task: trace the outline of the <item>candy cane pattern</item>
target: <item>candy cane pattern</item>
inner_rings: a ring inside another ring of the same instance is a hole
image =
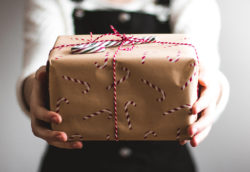
[[[157,136],[156,132],[155,132],[151,130],[147,131],[146,131],[144,135],[144,139],[147,139],[148,135],[152,134],[154,137],[158,137]]]
[[[196,62],[194,62],[190,64],[190,67],[195,67],[196,66]]]
[[[83,136],[79,134],[74,134],[70,136],[69,137],[68,141],[80,141],[78,140],[83,141]]]
[[[179,61],[181,53],[180,49],[177,53],[177,58],[170,58],[170,56],[167,56],[168,61],[172,63],[175,63]]]
[[[100,65],[96,62],[94,63],[98,69],[102,69],[106,67],[107,65],[109,52],[108,51],[105,55],[104,64],[102,65]]]
[[[172,113],[176,112],[185,108],[189,108],[192,106],[189,104],[186,104],[182,105],[178,107],[174,108],[163,113],[164,117],[166,115],[168,115]]]
[[[131,131],[132,127],[132,126],[129,113],[128,112],[128,107],[131,103],[134,107],[136,107],[136,103],[133,101],[127,101],[125,104],[125,105],[124,109],[126,118],[128,123],[128,127]]]
[[[121,78],[120,80],[116,81],[116,85],[117,85],[123,82],[129,78],[130,74],[130,70],[128,68],[124,67],[120,68],[127,73],[126,74],[126,75]],[[106,89],[109,90],[115,85],[113,84],[112,84],[108,86],[107,85]]]
[[[144,64],[145,63],[145,59],[147,54],[147,52],[144,52],[144,55],[142,57],[142,62],[140,63]]]
[[[157,98],[156,101],[161,102],[165,100],[166,99],[166,95],[164,90],[161,89],[153,84],[146,80],[141,78],[141,81],[150,87],[155,89],[157,91],[161,93],[162,97],[161,98]]]
[[[196,76],[197,73],[195,69],[194,73],[191,75],[191,77],[185,82],[185,84],[181,87],[181,90],[184,90],[192,82],[193,79]],[[196,68],[195,68],[196,69]]]
[[[69,100],[67,98],[63,97],[61,99],[60,97],[57,101],[56,106],[56,111],[55,109],[56,113],[59,113],[60,109],[61,103],[64,102],[67,104],[69,104]]]
[[[146,63],[145,62],[145,60],[146,56],[144,56],[146,55],[142,56],[142,64]]]
[[[179,140],[180,139],[181,129],[182,128],[178,128],[176,134],[176,140]]]
[[[110,140],[110,135],[108,133],[106,136],[106,140]]]
[[[87,94],[90,90],[90,86],[88,82],[82,81],[78,79],[73,78],[65,75],[63,75],[62,78],[66,80],[74,82],[80,84],[84,85],[86,88],[86,89],[82,91],[83,94]]]
[[[107,114],[108,112],[108,119],[111,119],[112,117],[112,112],[108,109],[104,108],[106,109],[103,109],[94,113],[91,114],[83,117],[83,120],[86,120],[98,115],[106,112]]]

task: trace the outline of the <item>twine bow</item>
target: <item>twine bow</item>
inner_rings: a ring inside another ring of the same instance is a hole
[[[136,38],[133,36],[129,36],[129,37],[124,34],[120,34],[113,26],[110,26],[114,33],[105,34],[98,37],[94,40],[93,41],[89,41],[86,43],[72,47],[71,49],[71,53],[74,54],[79,54],[94,53],[103,52],[108,47],[112,47],[119,46],[123,45],[123,46],[127,45],[131,45],[133,47],[124,48],[120,48],[120,50],[129,51],[131,51],[134,47],[135,44],[138,44],[149,43],[153,41],[155,41],[155,37],[151,36],[141,38]],[[121,39],[117,40],[112,39],[110,40],[98,40],[101,38],[107,35],[113,35],[118,37]]]

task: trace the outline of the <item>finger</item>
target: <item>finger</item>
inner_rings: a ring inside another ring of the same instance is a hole
[[[181,140],[183,141],[179,141],[180,145],[184,145],[189,141],[187,140]]]
[[[78,141],[74,142],[50,142],[49,144],[59,148],[70,149],[81,149],[83,146],[82,142]]]
[[[45,106],[46,99],[48,95],[48,90],[47,81],[46,77],[47,77],[46,71],[46,67],[44,66],[42,66],[36,71],[35,76],[36,79],[34,80],[32,92],[31,97],[32,97],[31,106],[31,111],[33,106],[36,107],[37,105],[44,106]],[[34,107],[33,109],[35,109]]]
[[[191,146],[194,147],[198,146],[207,136],[209,133],[212,127],[213,126],[210,126],[208,127],[201,132],[194,136],[190,142]]]
[[[58,124],[62,122],[62,118],[58,113],[51,111],[49,111],[45,108],[41,106],[37,106],[32,114],[36,117],[35,118],[43,121],[49,123],[53,122],[54,123]]]
[[[32,132],[33,132],[35,136],[39,137],[49,142],[54,141],[60,141],[64,142],[67,141],[67,136],[65,132],[57,131],[50,130],[50,129],[45,126],[42,122],[35,119],[32,119],[31,128],[32,126]]]
[[[209,126],[211,126],[213,121],[212,118],[213,120],[213,114],[215,110],[215,105],[213,104],[212,103],[209,107],[202,111],[204,112],[201,113],[201,117],[198,119],[199,120],[189,126],[188,131],[189,135],[192,136],[193,136],[200,132]]]
[[[196,114],[200,113],[203,109],[207,108],[210,102],[211,102],[212,96],[210,92],[211,92],[210,90],[210,86],[206,87],[204,87],[202,88],[200,97],[194,104],[192,108],[192,114]]]
[[[43,80],[46,75],[46,66],[42,66],[36,71],[35,76],[36,80],[40,81]]]

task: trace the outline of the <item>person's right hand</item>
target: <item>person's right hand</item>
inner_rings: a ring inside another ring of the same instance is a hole
[[[51,130],[50,125],[50,123],[60,124],[62,121],[61,115],[57,113],[46,109],[46,99],[48,94],[47,81],[46,67],[42,65],[36,72],[34,80],[31,94],[30,99],[30,109],[31,123],[32,131],[34,135],[47,141],[47,143],[56,147],[68,149],[81,149],[83,145],[82,146],[82,142],[78,141],[72,142],[67,142],[67,135],[65,132],[59,131],[55,131]]]

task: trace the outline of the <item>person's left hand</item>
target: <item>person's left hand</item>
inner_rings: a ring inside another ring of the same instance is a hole
[[[200,65],[200,70],[198,82],[201,87],[199,99],[195,102],[192,108],[192,115],[196,115],[200,114],[200,116],[196,122],[192,124],[188,127],[188,133],[192,138],[190,141],[191,146],[195,147],[199,145],[207,136],[209,133],[216,118],[215,112],[216,108],[217,101],[220,95],[220,83],[218,79],[217,80],[216,72],[209,69],[202,65]],[[184,140],[179,142],[182,145],[186,144],[189,140]]]

